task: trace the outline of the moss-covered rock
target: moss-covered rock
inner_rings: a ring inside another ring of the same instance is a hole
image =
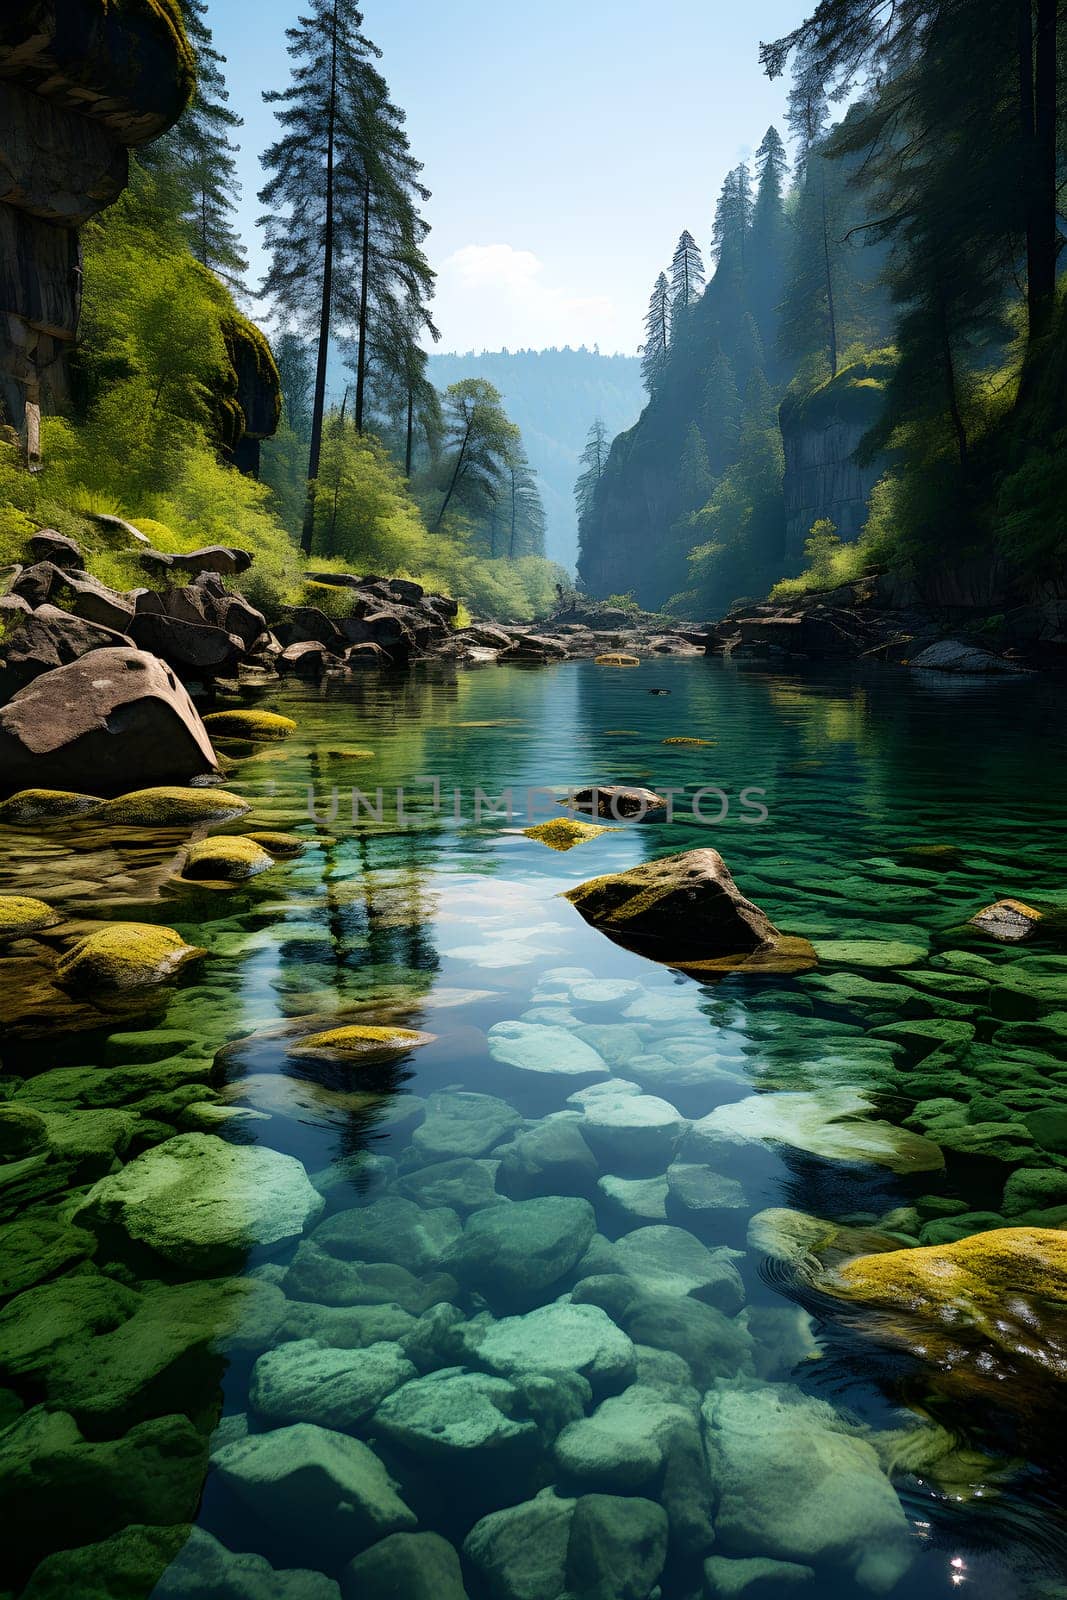
[[[60,922],[60,916],[47,904],[33,897],[2,895],[0,899],[0,941],[16,939],[37,933]]]
[[[1001,943],[1018,943],[1030,938],[1036,930],[1042,919],[1042,912],[1015,898],[1004,898],[982,909],[970,919],[971,925]]]
[[[31,824],[66,821],[90,815],[102,806],[103,800],[91,795],[42,788],[23,790],[0,802],[0,825],[23,826]]]
[[[47,1216],[32,1215],[0,1229],[0,1299],[16,1295],[55,1276],[93,1253],[96,1243],[92,1235],[83,1230]]]
[[[250,709],[231,709],[205,715],[202,719],[212,737],[249,742],[277,742],[289,737],[297,730],[297,723],[290,718],[273,713]]]
[[[186,1544],[190,1531],[187,1525],[179,1524],[172,1527],[133,1526],[122,1529],[107,1539],[75,1549],[62,1549],[48,1556],[36,1569],[23,1593],[24,1600],[70,1600],[79,1592],[89,1600],[141,1600],[155,1592],[158,1581]]]
[[[48,1140],[47,1125],[43,1117],[36,1111],[29,1107],[6,1103],[0,1105],[0,1161],[18,1160],[47,1146]]]
[[[57,969],[57,981],[68,990],[92,993],[110,993],[153,986],[171,980],[184,966],[205,954],[201,949],[188,945],[173,929],[149,924],[123,923],[104,927],[77,941],[60,959]]]
[[[524,836],[537,841],[556,851],[565,852],[604,833],[618,830],[565,818],[560,818],[541,823],[523,830]]]
[[[249,804],[239,796],[223,789],[165,786],[135,791],[107,802],[102,809],[101,820],[115,826],[156,827],[188,827],[220,823],[238,818],[250,810]]]
[[[271,868],[275,859],[260,845],[251,839],[239,836],[223,836],[201,840],[191,846],[183,869],[183,877],[192,880],[235,882],[248,880]]]
[[[312,842],[296,834],[269,830],[248,832],[244,837],[258,845],[275,859],[286,859],[298,857],[305,853]]]
[[[289,1048],[289,1055],[324,1058],[353,1063],[370,1063],[394,1060],[413,1049],[433,1041],[435,1035],[394,1026],[346,1025],[306,1035]]]
[[[320,1215],[324,1202],[311,1185],[300,1161],[264,1147],[238,1147],[210,1134],[188,1132],[167,1140],[95,1185],[76,1214],[80,1226],[118,1230],[172,1263],[195,1270],[233,1267],[251,1248],[278,1245],[295,1238]]]

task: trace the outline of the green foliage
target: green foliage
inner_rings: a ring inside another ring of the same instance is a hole
[[[821,519],[813,525],[804,547],[807,566],[797,577],[780,581],[771,590],[771,599],[785,600],[812,592],[831,589],[857,578],[872,565],[871,544],[866,537],[853,543],[844,543],[838,536],[835,524],[830,519]]]
[[[641,608],[633,592],[606,596],[604,604],[610,608],[634,614],[638,614]]]

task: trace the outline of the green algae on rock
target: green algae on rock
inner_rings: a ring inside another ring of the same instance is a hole
[[[241,836],[222,836],[208,838],[195,843],[190,847],[182,872],[182,878],[192,881],[242,882],[257,876],[275,866],[274,857],[252,839]]]
[[[202,719],[210,734],[222,739],[252,742],[274,742],[286,739],[296,731],[297,723],[290,718],[266,711],[247,709],[232,709],[206,714]]]
[[[305,1035],[290,1046],[287,1053],[291,1056],[323,1058],[346,1062],[364,1061],[368,1063],[394,1060],[413,1049],[433,1042],[435,1035],[395,1026],[354,1025],[350,1024]]]
[[[23,790],[0,802],[0,824],[18,826],[40,823],[67,821],[88,816],[100,809],[105,802],[93,795],[40,788]]]
[[[523,829],[523,836],[537,841],[556,851],[565,852],[604,833],[618,830],[581,822],[576,819],[558,818]]]
[[[249,832],[242,836],[258,845],[275,859],[286,859],[298,857],[304,854],[311,844],[320,844],[321,840],[310,840],[296,834],[281,831],[263,830]]]
[[[840,1088],[831,1090],[756,1094],[719,1108],[692,1124],[683,1147],[683,1159],[714,1159],[735,1143],[778,1143],[832,1160],[881,1165],[900,1173],[938,1171],[945,1165],[940,1147],[924,1137],[870,1116],[875,1109],[871,1101],[854,1089]]]
[[[130,922],[106,926],[79,939],[59,960],[56,980],[66,989],[90,993],[134,990],[167,982],[188,964],[202,957],[205,951],[187,944],[176,931],[162,926]]]
[[[0,899],[0,941],[19,939],[46,929],[60,922],[61,918],[55,910],[44,902],[34,897],[2,895]]]
[[[252,808],[243,798],[221,788],[203,787],[162,786],[131,792],[106,802],[100,813],[100,820],[110,825],[121,826],[172,828],[189,827],[231,821],[247,813]]]
[[[196,1270],[234,1265],[251,1248],[277,1245],[298,1238],[319,1216],[324,1206],[299,1160],[267,1148],[231,1145],[213,1134],[182,1133],[141,1154],[117,1173],[98,1181],[74,1214],[80,1227],[113,1227],[172,1263]]]

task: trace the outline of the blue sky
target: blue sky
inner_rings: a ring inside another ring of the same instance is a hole
[[[707,247],[716,195],[726,170],[753,153],[770,121],[782,124],[787,86],[765,80],[758,63],[758,41],[789,31],[811,7],[800,0],[763,0],[751,6],[727,0],[526,0],[365,0],[365,32],[384,50],[382,65],[397,103],[406,109],[412,145],[431,189],[429,254],[439,276],[436,310],[444,350],[587,343],[608,351],[635,351],[651,286],[684,227]],[[209,20],[227,63],[232,105],[246,120],[240,132],[241,223],[257,275],[262,263],[255,229],[260,152],[273,137],[274,119],[259,97],[263,87],[283,87],[289,78],[284,34],[301,0],[210,0]]]

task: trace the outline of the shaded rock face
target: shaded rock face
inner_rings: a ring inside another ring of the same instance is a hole
[[[879,362],[847,368],[832,381],[800,400],[788,399],[779,410],[785,469],[783,486],[786,518],[785,555],[792,564],[800,561],[814,522],[831,519],[843,541],[852,543],[859,535],[867,520],[870,493],[885,470],[884,458],[862,465],[855,457],[862,441],[877,420],[882,406],[883,383],[889,369]]]
[[[3,649],[3,667],[0,671],[0,692],[13,693],[51,669],[67,665],[94,650],[129,647],[129,639],[107,627],[73,615],[48,603],[20,616],[5,635]]]
[[[210,739],[190,698],[171,670],[155,657],[133,649],[102,649],[46,674],[19,692],[0,712],[0,771],[7,788],[46,787],[77,791],[91,772],[94,790],[128,791],[132,777],[145,785],[216,774],[217,766]]]
[[[79,321],[81,273],[77,227],[119,197],[129,177],[127,150],[159,136],[177,120],[193,90],[195,63],[176,8],[153,0],[135,0],[120,7],[99,5],[99,0],[40,0],[6,7],[0,18],[0,149],[5,154],[0,182],[0,406],[7,420],[26,432],[28,454],[37,455],[39,411],[69,397],[65,360]]]
[[[665,857],[581,884],[565,894],[587,921],[623,943],[655,948],[671,959],[686,954],[736,954],[772,948],[781,935],[763,912],[741,894],[720,854],[709,848]]]

